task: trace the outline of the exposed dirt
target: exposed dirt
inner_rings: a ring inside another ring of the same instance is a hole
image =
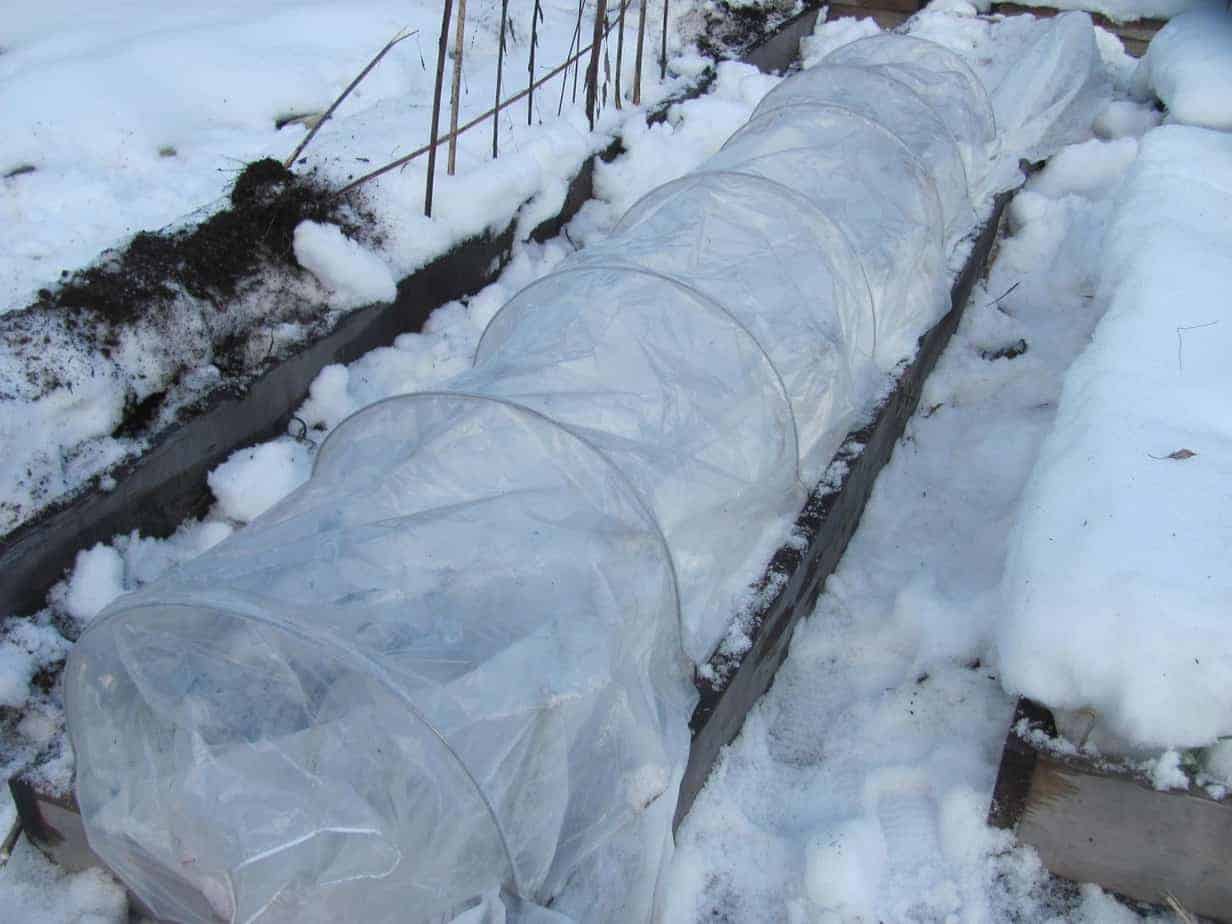
[[[718,0],[703,11],[704,25],[696,40],[698,49],[702,54],[718,59],[738,57],[746,52],[796,12],[793,0],[769,0],[763,5],[736,5],[726,0]]]
[[[189,230],[138,233],[123,252],[104,254],[105,259],[91,267],[66,275],[56,290],[42,289],[37,303],[28,310],[90,312],[112,323],[127,322],[147,310],[150,303],[174,299],[177,286],[195,297],[210,301],[221,312],[263,262],[295,267],[292,245],[293,230],[302,219],[340,223],[346,233],[358,235],[361,227],[350,215],[355,202],[338,197],[311,177],[297,177],[275,160],[266,159],[249,164],[238,178],[230,194],[231,206]]]

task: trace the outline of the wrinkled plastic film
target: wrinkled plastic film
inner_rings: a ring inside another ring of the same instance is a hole
[[[710,656],[783,533],[842,441],[882,393],[886,373],[915,355],[917,339],[948,309],[947,245],[964,231],[995,133],[986,94],[953,53],[902,36],[857,42],[770,93],[751,121],[694,173],[645,195],[602,242],[569,257],[555,272],[520,291],[490,321],[471,368],[440,391],[386,400],[354,414],[324,441],[309,482],[228,540],[109,607],[84,634],[66,669],[66,705],[78,762],[78,794],[91,844],[157,914],[170,920],[272,922],[371,920],[643,921],[649,917],[688,750],[688,716],[695,699],[689,666]]]
[[[988,92],[978,77],[958,54],[934,42],[916,37],[890,33],[879,33],[837,48],[823,59],[822,64],[847,65],[869,68],[886,68],[891,76],[907,85],[945,118],[964,157],[969,182],[974,190],[978,189],[988,172],[991,158],[997,155],[998,126]]]
[[[840,229],[806,199],[781,184],[749,174],[715,172],[687,176],[654,190],[631,208],[609,239],[581,250],[569,259],[567,266],[630,265],[666,275],[703,294],[728,313],[756,339],[783,380],[796,426],[802,479],[805,486],[816,482],[853,420],[856,406],[848,344],[870,341],[874,318],[870,294],[861,262]]]
[[[888,371],[915,352],[916,338],[942,315],[946,306],[944,219],[935,182],[917,156],[898,137],[878,123],[841,107],[803,103],[780,106],[755,117],[727,141],[721,150],[699,167],[699,172],[718,170],[753,173],[779,182],[807,198],[842,230],[860,255],[876,308],[875,357],[880,371]],[[875,344],[860,344],[852,355],[863,354]]]
[[[962,117],[965,113],[952,105],[940,112],[895,76],[902,69],[872,68],[823,64],[795,74],[771,90],[755,110],[754,116],[791,104],[807,103],[837,106],[854,112],[893,130],[897,136],[930,171],[936,183],[944,213],[947,238],[958,239],[974,227],[975,219],[963,155],[953,133],[966,127]],[[964,138],[968,146],[983,145],[983,139]]]
[[[84,812],[118,850],[118,863],[145,896],[167,890],[143,879],[144,856],[177,857],[180,874],[222,919],[337,920],[379,878],[381,908],[413,907],[448,913],[494,879],[533,896],[553,877],[562,841],[584,856],[623,821],[596,793],[622,794],[654,766],[671,773],[664,746],[684,732],[666,724],[685,704],[674,575],[658,526],[607,459],[550,420],[502,402],[451,395],[423,395],[383,402],[344,422],[323,448],[312,481],[242,533],[180,569],[175,594],[132,595],[83,638],[79,662],[100,673],[78,678],[92,700],[70,696],[70,711],[106,718],[103,724],[74,721],[81,750],[102,759],[105,741],[143,740],[145,748],[122,753],[132,785],[116,795],[84,765],[77,785]],[[242,825],[216,825],[222,804],[237,812]],[[182,902],[152,909],[173,919],[186,911]],[[174,806],[149,792],[174,794]]]
[[[662,526],[679,575],[686,651],[696,661],[704,660],[718,640],[713,618],[733,574],[752,579],[750,522],[798,510],[804,494],[796,474],[799,456],[794,419],[784,383],[760,343],[736,319],[702,293],[668,277],[636,266],[584,266],[559,270],[522,290],[492,319],[477,349],[475,369],[455,381],[458,388],[518,402],[566,425],[596,446],[628,477]],[[732,537],[731,542],[714,543],[715,533]]]

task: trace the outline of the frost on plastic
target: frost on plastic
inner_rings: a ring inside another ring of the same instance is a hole
[[[690,663],[704,660],[727,630],[734,603],[762,573],[784,517],[793,517],[845,434],[866,415],[888,372],[914,356],[917,340],[948,308],[947,247],[971,225],[973,166],[984,169],[993,135],[986,95],[948,51],[898,36],[853,44],[840,59],[786,80],[744,128],[694,174],[653,191],[631,209],[607,241],[581,252],[509,300],[485,331],[472,367],[441,392],[391,399],[354,414],[325,441],[309,482],[227,541],[102,613],[73,652],[65,679],[70,727],[79,759],[77,789],[92,846],[159,915],[173,921],[215,921],[641,921],[650,917],[689,743]]]

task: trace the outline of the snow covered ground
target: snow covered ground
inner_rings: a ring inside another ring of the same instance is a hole
[[[27,307],[111,248],[123,248],[136,232],[193,227],[230,204],[226,193],[249,161],[286,158],[331,101],[382,45],[401,29],[411,34],[383,59],[325,124],[295,165],[296,173],[331,189],[423,144],[429,133],[439,8],[434,2],[329,4],[311,0],[225,1],[170,10],[157,3],[24,5],[0,26],[0,259],[0,315]],[[11,314],[0,350],[0,437],[10,448],[0,460],[0,533],[6,533],[124,460],[141,454],[183,407],[234,379],[240,385],[261,371],[268,356],[285,356],[304,340],[332,328],[344,312],[393,297],[393,283],[446,252],[461,239],[504,227],[516,214],[524,233],[559,208],[569,181],[586,157],[605,146],[649,107],[698,76],[703,65],[684,40],[702,25],[693,3],[675,4],[667,35],[674,71],[660,82],[655,41],[647,39],[641,108],[610,105],[615,76],[593,132],[567,74],[546,84],[527,102],[501,112],[501,159],[492,160],[490,122],[460,137],[456,176],[447,176],[442,150],[431,219],[422,215],[427,157],[379,178],[358,195],[372,206],[367,221],[358,221],[365,245],[344,238],[337,227],[304,228],[294,239],[298,266],[259,267],[243,288],[222,300],[195,286],[172,286],[170,303],[132,305],[133,295],[122,296],[119,320],[93,291],[59,311]],[[500,3],[488,0],[468,9],[460,115],[462,123],[487,110],[495,99]],[[578,25],[576,4],[546,2],[537,35],[535,75],[542,78],[568,57]],[[529,8],[511,7],[502,95],[507,98],[525,85],[531,32]],[[622,89],[627,96],[632,88],[637,15],[626,17]],[[146,400],[154,417],[136,428],[121,425]],[[662,12],[648,10],[647,35],[659,36]],[[263,344],[231,356],[228,344]],[[441,133],[449,124],[447,91]],[[592,35],[586,14],[579,35]]]
[[[984,826],[984,814],[1013,698],[1004,690],[991,641],[1004,608],[1002,574],[1025,484],[1054,419],[1065,371],[1085,345],[1108,302],[1098,284],[1103,234],[1145,133],[1160,119],[1149,107],[1125,98],[1106,108],[1095,123],[1100,137],[1063,151],[1017,198],[992,274],[975,295],[959,333],[929,384],[916,420],[880,480],[860,530],[812,618],[797,630],[790,659],[696,805],[678,839],[669,921],[1070,920],[1109,923],[1138,917],[1092,887],[1073,892],[1050,881],[1032,854]],[[323,371],[300,415],[315,432],[240,451],[209,478],[218,503],[209,516],[163,541],[131,535],[84,552],[43,612],[7,623],[0,645],[0,701],[7,710],[0,772],[11,772],[40,753],[54,756],[43,772],[62,783],[71,771],[57,698],[32,681],[39,671],[62,660],[70,637],[110,600],[217,542],[304,481],[320,434],[374,399],[441,383],[466,366],[485,324],[514,291],[547,272],[571,249],[601,237],[642,192],[690,169],[741,123],[774,80],[727,64],[713,93],[680,107],[667,124],[647,129],[631,118],[624,126],[630,153],[599,173],[599,195],[558,240],[522,248],[500,281],[472,299],[438,309],[422,335],[408,335],[350,365]],[[123,893],[100,872],[65,877],[23,843],[0,875],[0,896],[30,921],[123,920]],[[1004,79],[1030,27],[1025,19],[994,25],[961,10],[917,16],[912,30],[966,53],[992,87]],[[1134,70],[1109,36],[1100,37],[1111,85],[1124,95]],[[810,55],[871,29],[847,21],[819,27]],[[51,19],[30,15],[27,32],[55,45]],[[320,84],[329,88],[355,68],[349,53]],[[408,178],[405,196],[414,216],[421,187]],[[383,22],[376,45],[405,22]],[[270,112],[251,114],[251,139]],[[65,38],[65,56],[87,38]],[[389,116],[374,98],[373,121]],[[256,153],[285,140],[275,132]],[[348,169],[336,153],[332,169]]]

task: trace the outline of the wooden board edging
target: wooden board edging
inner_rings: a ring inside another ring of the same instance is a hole
[[[1226,924],[1232,924],[1232,797],[1217,800],[1195,785],[1185,790],[1157,790],[1140,774],[1102,764],[1085,756],[1051,751],[1036,745],[1028,735],[1056,736],[1055,720],[1047,709],[1024,698],[1017,703],[1003,751],[988,818],[989,825],[1014,832],[1019,842],[1035,849],[1045,867],[1056,876],[1077,882],[1093,882],[1110,891],[1140,902],[1163,906],[1171,897],[1187,911]]]

